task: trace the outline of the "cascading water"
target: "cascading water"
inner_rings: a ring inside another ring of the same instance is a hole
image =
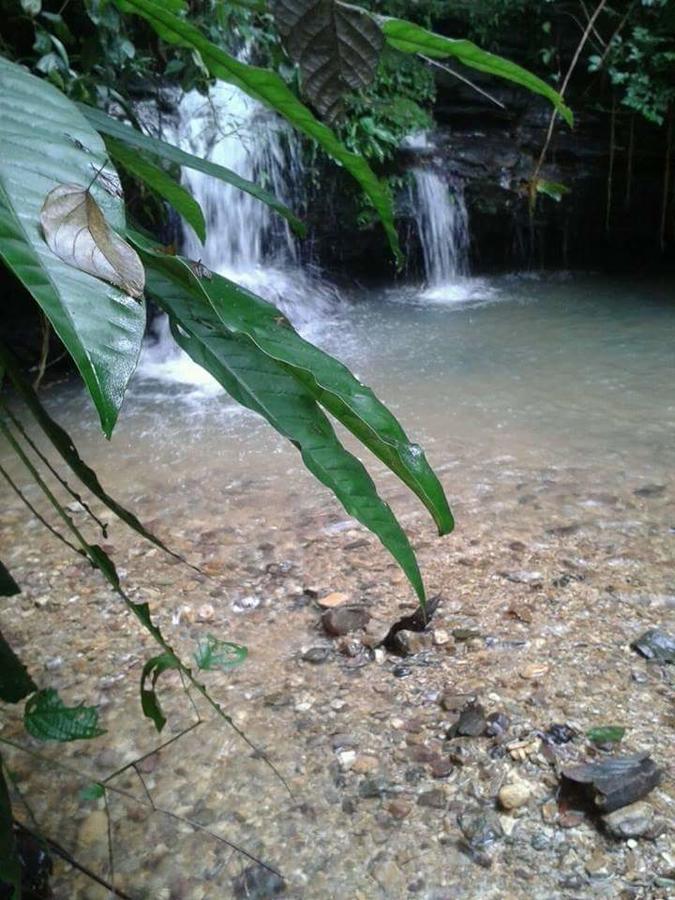
[[[203,246],[189,226],[184,226],[182,251],[188,257],[202,262],[208,268],[233,280],[280,307],[297,328],[305,332],[334,306],[339,296],[332,287],[313,278],[300,267],[295,239],[287,222],[260,200],[220,180],[191,169],[183,169],[182,181],[201,206],[206,221],[207,239]],[[186,94],[179,104],[177,122],[171,129],[164,129],[166,139],[195,155],[225,166],[244,178],[262,185],[288,206],[297,209],[302,197],[302,169],[299,143],[293,131],[274,115],[234,86],[218,81],[207,97],[195,91]],[[174,344],[163,318],[154,325],[155,339],[145,350],[139,370],[142,376],[191,384],[200,390],[217,391],[218,387],[206,372],[189,360]]]
[[[430,158],[430,165],[417,165],[411,170],[414,180],[411,192],[411,201],[419,238],[422,248],[427,288],[430,293],[439,294],[452,287],[469,273],[468,256],[470,239],[468,214],[464,198],[463,185],[459,180],[450,178],[441,173]],[[408,149],[422,152],[427,156],[433,149],[425,135],[415,135],[406,142]]]

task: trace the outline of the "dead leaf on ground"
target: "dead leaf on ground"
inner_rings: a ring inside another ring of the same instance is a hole
[[[60,184],[47,195],[40,214],[40,220],[47,245],[64,263],[117,286],[134,298],[141,298],[145,283],[145,273],[141,262],[134,249],[109,227],[101,210],[88,189],[72,184]]]

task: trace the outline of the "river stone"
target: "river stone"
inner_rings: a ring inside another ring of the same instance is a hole
[[[659,629],[654,628],[649,630],[644,633],[635,641],[630,646],[646,659],[660,662],[675,663],[675,637]]]
[[[327,610],[322,616],[322,620],[323,626],[327,634],[336,637],[342,636],[360,629],[364,628],[368,623],[370,616],[367,610],[362,607],[348,606],[345,606]]]
[[[329,609],[344,605],[349,602],[349,597],[346,593],[340,592],[333,592],[317,600],[319,605],[324,609]]]
[[[447,803],[447,799],[445,791],[439,788],[437,788],[421,793],[418,798],[418,805],[429,808],[438,809],[445,809]]]
[[[504,831],[498,815],[491,809],[472,808],[464,811],[457,818],[458,824],[471,850],[483,850],[500,840],[504,837]]]
[[[108,821],[106,813],[102,810],[95,810],[87,816],[82,823],[78,832],[78,845],[85,847],[93,847],[97,845],[101,846],[107,844],[108,836]]]
[[[392,637],[393,651],[399,653],[404,656],[414,655],[430,648],[432,641],[432,637],[429,633],[400,630]]]
[[[332,651],[327,647],[317,646],[310,648],[302,654],[302,660],[313,664],[320,664],[326,662]]]
[[[618,838],[625,840],[644,836],[651,828],[654,818],[654,810],[648,803],[640,801],[623,807],[603,817],[603,821],[609,833]]]
[[[259,865],[252,865],[245,869],[241,875],[233,881],[234,897],[238,900],[265,900],[285,893],[286,885],[282,877]]]
[[[503,809],[508,810],[513,810],[524,806],[529,800],[531,793],[530,786],[525,782],[519,780],[511,784],[505,785],[500,789],[498,796],[499,802]]]

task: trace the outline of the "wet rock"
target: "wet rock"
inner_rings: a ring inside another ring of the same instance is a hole
[[[457,628],[452,630],[452,635],[455,641],[459,643],[469,641],[473,639],[480,638],[481,634],[479,630],[468,628]]]
[[[282,895],[286,889],[285,881],[280,875],[267,869],[260,865],[252,865],[245,869],[241,875],[233,881],[233,892],[236,900],[265,900],[269,898]]]
[[[539,588],[543,586],[543,576],[541,572],[535,571],[518,570],[520,571],[509,572],[503,571],[498,573],[500,576],[513,583],[526,585],[532,588]]]
[[[537,662],[533,662],[523,667],[519,672],[521,678],[534,681],[543,678],[549,671],[550,667],[547,663]]]
[[[383,641],[383,645],[389,650],[396,652],[394,640],[397,633],[401,631],[409,631],[418,632],[425,631],[437,609],[441,599],[439,595],[428,600],[424,609],[420,606],[411,614],[403,617],[395,622],[389,630]]]
[[[477,698],[474,694],[457,693],[451,690],[446,690],[441,697],[441,705],[444,710],[452,712],[460,711],[466,704],[476,702]]]
[[[488,736],[500,738],[507,732],[510,726],[510,720],[503,712],[496,712],[489,715],[486,720],[486,727],[485,732]]]
[[[460,813],[457,818],[458,825],[466,841],[467,847],[473,852],[483,852],[499,841],[505,836],[498,814],[490,809],[483,809],[476,807]]]
[[[237,613],[244,613],[252,611],[260,606],[260,598],[252,595],[248,595],[235,601],[232,605],[232,610]]]
[[[393,818],[400,820],[404,819],[409,815],[412,808],[410,804],[403,800],[399,799],[396,799],[391,801],[387,807],[388,811]]]
[[[666,486],[662,484],[647,484],[640,488],[634,490],[633,492],[635,496],[642,498],[654,498],[663,496],[666,491]]]
[[[608,856],[597,850],[585,864],[585,869],[590,878],[599,879],[608,877],[611,871],[611,861]]]
[[[647,631],[639,638],[631,644],[631,647],[646,659],[658,662],[675,663],[675,637],[655,628]]]
[[[468,703],[463,709],[457,722],[452,725],[447,734],[448,738],[452,738],[458,736],[477,737],[484,734],[486,729],[486,721],[484,709],[480,703]]]
[[[603,817],[603,822],[608,832],[615,837],[625,840],[632,838],[644,837],[650,830],[654,821],[654,810],[647,802],[636,802],[620,808]]]
[[[508,811],[520,808],[527,803],[531,795],[531,788],[525,781],[518,780],[501,788],[498,795],[499,802],[503,809]]]
[[[576,735],[576,731],[570,726],[566,724],[552,724],[544,733],[544,739],[548,742],[560,745],[565,744],[573,740]]]
[[[395,666],[392,670],[392,674],[397,678],[404,678],[410,676],[412,673],[411,667],[401,665]]]
[[[449,776],[452,772],[454,767],[453,762],[449,759],[437,758],[432,761],[430,771],[433,778],[444,778]]]
[[[266,695],[263,701],[265,706],[273,708],[281,708],[289,706],[293,703],[293,697],[290,692],[282,691],[278,691]]]
[[[591,763],[562,769],[563,782],[562,787],[564,792],[575,789],[583,792],[597,810],[608,813],[633,803],[645,796],[660,783],[662,772],[646,752],[630,756],[613,756],[596,763]]]
[[[419,795],[417,802],[419,806],[436,809],[446,809],[447,801],[445,791],[440,788],[436,788],[425,792]]]
[[[393,786],[385,777],[373,777],[364,779],[359,786],[358,795],[365,799],[374,799],[383,797],[396,792]]]
[[[349,602],[349,597],[346,593],[340,592],[333,592],[319,599],[317,604],[324,609],[329,609],[344,605]]]
[[[338,762],[342,771],[348,771],[352,769],[356,760],[356,751],[349,749],[343,749],[338,752]]]
[[[353,748],[358,746],[358,741],[351,735],[343,733],[333,735],[331,742],[333,750],[338,750],[344,748]]]
[[[349,606],[343,606],[325,611],[321,617],[324,629],[329,636],[339,637],[361,629],[365,627],[369,620],[370,616],[367,610],[363,607]]]
[[[303,661],[315,664],[321,664],[326,662],[329,658],[331,654],[331,649],[326,647],[316,646],[309,649],[303,653],[301,657]]]
[[[449,643],[450,639],[450,635],[447,630],[443,629],[435,629],[432,633],[433,638],[433,642],[435,646],[443,646]]]
[[[403,896],[404,886],[404,878],[402,873],[396,864],[392,859],[385,861],[378,861],[371,865],[370,870],[371,877],[375,880],[387,897]]]
[[[432,643],[432,636],[425,632],[416,632],[404,630],[400,630],[395,634],[390,643],[390,647],[391,651],[404,656],[409,656],[414,655],[430,648]]]
[[[200,622],[205,623],[213,621],[215,615],[215,611],[214,607],[210,604],[203,604],[198,608],[197,615],[197,620]]]

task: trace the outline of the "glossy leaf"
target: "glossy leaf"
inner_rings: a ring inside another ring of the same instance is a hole
[[[165,652],[148,660],[143,667],[140,686],[142,710],[145,716],[153,721],[157,731],[161,732],[167,720],[163,713],[156,691],[156,685],[159,677],[164,671],[180,669],[179,661],[173,653]]]
[[[206,238],[206,225],[203,213],[199,204],[186,189],[162,169],[122,143],[108,136],[104,141],[112,159],[140,181],[153,192],[168,202],[185,220],[193,229],[202,244]]]
[[[242,664],[248,655],[247,647],[218,639],[209,633],[205,638],[201,640],[194,655],[195,664],[199,670],[210,671],[218,669],[226,671]]]
[[[193,155],[161,140],[146,135],[136,129],[117,120],[96,109],[83,104],[77,104],[80,111],[96,130],[130,147],[134,147],[163,160],[196,170],[219,179],[249,194],[272,208],[286,219],[297,234],[304,236],[306,229],[302,222],[280,201],[272,194],[253,182],[243,178],[231,170],[212,162]]]
[[[375,75],[384,41],[383,34],[376,23],[367,13],[352,6],[345,6],[334,0],[273,0],[272,8],[276,24],[288,54],[300,67],[302,93],[328,123],[336,120],[344,109],[344,96],[347,92],[360,90],[371,84]]]
[[[313,139],[357,180],[371,201],[381,220],[399,265],[403,261],[394,224],[392,197],[386,184],[378,179],[362,157],[347,150],[328,127],[316,119],[309,109],[300,102],[290,89],[276,73],[241,62],[207,39],[195,26],[177,17],[159,3],[152,0],[115,0],[116,5],[123,11],[136,13],[149,21],[160,37],[168,42],[195,49],[213,76],[239,87],[253,98],[277,111],[299,131]]]
[[[570,192],[570,188],[561,183],[548,181],[541,179],[537,179],[536,184],[536,191],[547,196],[556,202],[560,202],[563,196]]]
[[[221,276],[214,275],[212,279],[202,281],[202,287],[223,326],[231,333],[245,335],[268,356],[278,362],[297,379],[320,404],[346,427],[420,498],[434,518],[441,535],[452,531],[454,523],[442,486],[426,459],[421,447],[411,442],[395,417],[367,386],[363,385],[344,365],[299,336],[276,307]]]
[[[69,742],[76,740],[92,739],[106,733],[98,725],[98,708],[81,705],[67,708],[55,689],[43,689],[35,694],[27,701],[24,712],[24,724],[28,732],[37,739],[43,741]]]
[[[20,593],[20,588],[15,581],[8,570],[0,560],[0,596],[10,597]]]
[[[399,563],[411,582],[420,600],[424,603],[424,588],[415,556],[406,536],[389,507],[379,498],[374,484],[362,463],[342,446],[331,425],[311,394],[294,373],[269,356],[247,336],[231,334],[215,313],[206,290],[218,290],[222,279],[217,275],[201,282],[188,264],[179,258],[153,253],[147,241],[144,247],[134,235],[134,241],[146,266],[148,290],[160,307],[169,314],[174,336],[181,347],[199,364],[208,370],[237,401],[262,415],[278,431],[298,448],[308,469],[335,494],[347,511],[373,532]]]
[[[596,744],[617,743],[621,741],[625,735],[626,729],[624,726],[601,726],[590,729],[586,734],[587,738],[592,742]]]
[[[34,297],[78,367],[99,414],[105,435],[111,435],[129,379],[135,368],[144,333],[145,310],[121,290],[63,262],[47,247],[39,225],[40,210],[48,193],[61,183],[89,184],[108,156],[101,140],[71,102],[59,90],[0,57],[0,257]],[[108,165],[91,186],[91,192],[110,225],[120,231],[124,226],[123,200],[104,188],[116,174]]]
[[[16,655],[0,631],[0,700],[10,703],[17,703],[38,689],[28,673],[26,668]]]
[[[0,885],[4,884],[9,885],[12,890],[7,900],[21,900],[21,866],[14,831],[12,810],[8,787],[4,777],[2,757],[0,755]]]
[[[560,95],[552,86],[524,68],[501,57],[481,49],[470,41],[445,37],[431,32],[416,24],[395,18],[377,17],[388,44],[402,52],[410,54],[419,54],[438,59],[453,57],[466,66],[513,82],[548,99],[569,125],[573,126],[573,114]]]

